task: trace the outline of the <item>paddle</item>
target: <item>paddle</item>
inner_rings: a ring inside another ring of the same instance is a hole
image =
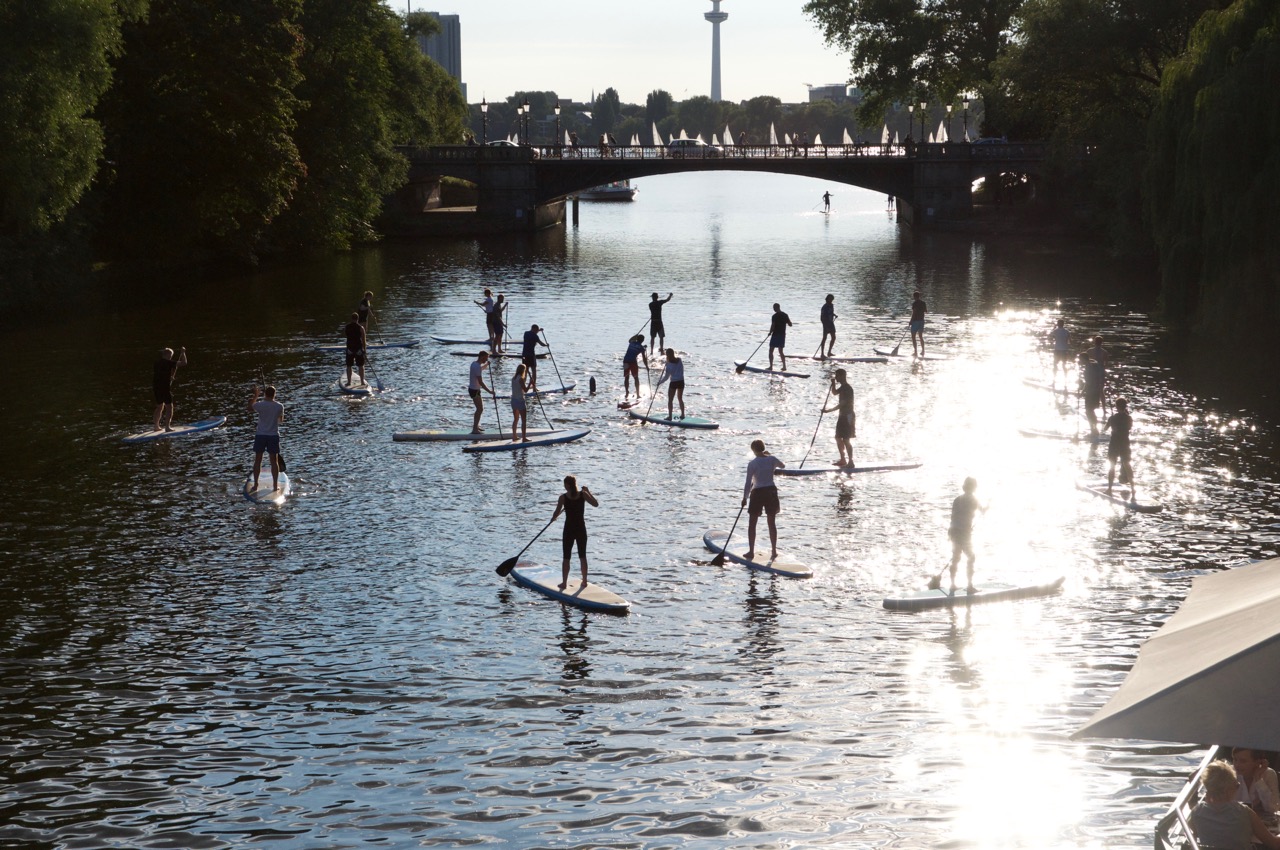
[[[656,399],[656,392],[653,386],[649,366],[646,358],[645,362],[646,378],[651,396],[651,400],[645,415],[646,417],[650,415],[654,402]]]
[[[826,410],[826,404],[829,400],[831,395],[831,385],[828,383],[828,390],[821,409],[819,419],[817,424],[809,447],[798,468],[803,468],[804,464],[816,441],[816,437],[820,428],[821,422]]]
[[[736,366],[736,372],[740,374],[744,372],[749,361],[772,336],[772,330],[771,330],[747,359]]]
[[[900,346],[910,331],[910,326],[909,324],[907,330],[903,333],[898,342],[891,351],[891,356],[898,356]]]
[[[378,343],[385,346],[385,340],[381,337],[380,330],[380,323],[375,313],[370,308],[369,314],[374,324],[378,325],[378,328],[375,333]]]
[[[515,556],[504,561],[496,567],[495,572],[500,576],[507,576],[515,567],[519,559],[529,548],[551,525],[555,520],[554,516],[542,530],[541,529],[527,545]]]
[[[497,397],[496,396],[496,383],[493,378],[493,374],[492,365],[493,361],[491,357],[487,362],[487,366],[490,379],[490,390],[493,401],[495,416],[497,422],[499,434],[503,433],[501,422],[500,411]]]
[[[936,590],[940,589],[941,579],[942,575],[950,568],[950,564],[947,564],[934,576],[928,581],[927,589],[932,590]]]
[[[555,361],[554,354],[551,349],[549,342],[546,338],[545,329],[542,329],[541,334],[542,332],[543,341],[546,345],[548,349],[548,354],[552,362],[557,375],[557,379],[560,380],[560,386],[565,389],[566,386],[558,370],[558,366]]]
[[[278,468],[280,472],[287,472],[285,458],[282,451],[278,450],[276,455],[277,459]],[[259,369],[259,377],[263,386],[267,386],[268,384],[262,366]]]
[[[723,566],[725,559],[725,554],[728,550],[729,543],[733,533],[746,506],[745,501],[741,506],[728,535],[725,540],[724,546],[721,552],[716,555],[709,563],[713,566]]]
[[[385,391],[385,387],[373,367],[367,346],[364,353],[365,359],[365,365],[375,379],[376,387],[379,392]]]

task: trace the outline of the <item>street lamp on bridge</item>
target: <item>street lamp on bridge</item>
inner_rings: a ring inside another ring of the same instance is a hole
[[[923,144],[927,139],[925,127],[926,116],[925,111],[927,107],[927,102],[921,101],[919,105],[921,112],[921,128],[922,132],[921,141]]]
[[[909,123],[907,137],[909,140],[912,136],[914,124],[914,104],[908,104],[909,119]]]
[[[946,106],[946,111],[947,115],[946,119],[947,137],[946,141],[950,143],[951,125],[951,121],[953,105],[949,103]]]
[[[526,99],[523,105],[524,119],[524,128],[525,144],[532,146],[532,141],[529,136],[530,105],[526,96]]]
[[[482,102],[480,106],[480,110],[482,115],[482,145],[487,144],[487,117],[488,105],[486,100],[482,97]]]
[[[561,105],[557,102],[554,108],[555,120],[555,145],[558,151],[562,146],[562,141],[560,125]]]
[[[963,102],[964,111],[963,115],[964,137],[965,142],[969,142],[967,128],[967,115],[970,105],[970,101],[968,97],[966,97]]]

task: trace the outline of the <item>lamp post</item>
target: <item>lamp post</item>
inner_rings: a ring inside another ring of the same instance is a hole
[[[924,143],[926,139],[925,122],[926,118],[925,111],[927,107],[927,102],[921,101],[919,105],[921,112],[921,129],[922,131],[921,142]]]
[[[914,104],[908,104],[909,120],[907,139],[911,138],[913,132],[914,122]]]
[[[522,121],[523,111],[523,107],[520,103],[516,105],[515,120],[515,134],[520,144],[523,144],[525,140],[522,138],[523,130]]]
[[[951,121],[953,105],[949,103],[946,105],[947,119],[946,117],[947,125],[946,123],[947,131],[947,142],[951,141],[950,137],[951,131]]]
[[[963,102],[964,111],[963,115],[964,137],[966,143],[968,142],[967,121],[967,115],[971,101],[966,97]]]
[[[561,151],[562,145],[562,140],[560,128],[560,121],[561,107],[558,101],[554,108],[555,120],[555,145],[558,155]]]
[[[524,128],[525,144],[532,146],[532,141],[529,136],[530,105],[526,96],[526,99],[523,105],[524,119]]]
[[[487,117],[488,105],[486,100],[482,97],[482,102],[480,106],[480,110],[482,115],[482,145],[487,144]]]

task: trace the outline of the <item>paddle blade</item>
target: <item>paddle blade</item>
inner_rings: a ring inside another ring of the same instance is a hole
[[[505,560],[497,566],[495,572],[500,576],[506,576],[510,574],[518,562],[518,556]]]
[[[899,344],[894,346],[894,347],[891,351],[891,356],[898,356],[899,350],[901,344]]]
[[[712,558],[709,564],[713,566],[723,566],[725,561],[725,556],[724,552],[720,552]]]
[[[282,453],[277,453],[278,468],[280,472],[286,472],[287,470],[285,459]]]
[[[928,590],[936,590],[940,588],[942,572],[940,572],[931,578],[928,584]]]
[[[736,372],[740,374],[744,372],[746,368],[746,363],[743,363],[736,365]]]

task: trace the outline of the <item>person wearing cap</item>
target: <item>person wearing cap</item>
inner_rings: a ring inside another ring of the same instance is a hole
[[[624,355],[624,398],[628,398],[630,394],[630,382],[634,376],[637,396],[640,396],[638,369],[638,364],[640,360],[644,361],[647,371],[648,367],[647,357],[645,350],[643,334],[636,334],[630,338],[628,346]]]

